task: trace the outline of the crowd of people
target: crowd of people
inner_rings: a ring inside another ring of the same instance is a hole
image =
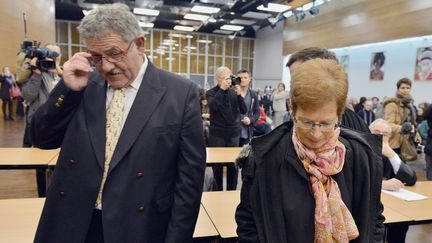
[[[427,179],[432,180],[432,106],[425,103],[415,106],[410,93],[413,83],[405,77],[397,81],[395,97],[387,98],[380,102],[378,97],[362,97],[358,103],[348,98],[348,76],[333,53],[325,49],[312,47],[294,53],[286,65],[291,74],[289,91],[282,82],[273,89],[268,84],[263,91],[251,87],[252,73],[248,70],[240,70],[234,74],[228,67],[218,67],[214,75],[215,86],[201,91],[194,82],[156,67],[145,56],[145,38],[135,17],[125,4],[104,4],[84,17],[78,28],[88,51],[75,53],[60,69],[60,55],[54,59],[55,68],[48,70],[39,68],[32,59],[28,61],[33,70],[27,80],[21,84],[21,95],[27,105],[26,129],[22,146],[49,149],[62,147],[48,192],[38,177],[39,196],[47,196],[34,242],[57,242],[65,239],[74,242],[190,242],[199,210],[202,190],[223,190],[223,170],[217,166],[209,174],[205,167],[205,147],[244,147],[237,165],[229,164],[227,170],[227,190],[236,190],[240,166],[242,170],[241,200],[235,215],[240,242],[368,242],[382,242],[384,235],[383,205],[380,200],[381,189],[396,191],[404,185],[411,186],[417,182],[417,175],[405,162],[417,159],[418,148],[425,152]],[[12,111],[13,89],[18,85],[9,69],[4,67],[0,76],[2,107],[5,121],[13,120]],[[394,225],[387,230],[387,242],[404,242],[408,226]],[[56,45],[46,45],[48,49],[61,54]],[[384,62],[377,59],[377,67]]]

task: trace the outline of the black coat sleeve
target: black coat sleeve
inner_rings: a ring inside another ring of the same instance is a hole
[[[237,100],[239,108],[240,114],[246,114],[247,112],[247,107],[244,101],[244,99],[241,95],[237,95]]]
[[[249,118],[251,119],[251,125],[254,125],[257,120],[258,120],[260,116],[259,111],[259,104],[258,97],[255,92],[251,91],[253,100],[252,106],[252,110],[250,111],[251,115]]]
[[[253,242],[259,242],[257,227],[254,220],[254,216],[252,212],[250,197],[250,193],[252,188],[253,180],[254,176],[255,166],[252,160],[252,156],[253,155],[249,154],[249,158],[244,160],[242,171],[242,183],[240,203],[237,207],[235,215],[235,219],[237,223],[237,229],[238,239],[240,243]]]
[[[412,186],[416,183],[417,179],[416,174],[409,166],[402,162],[398,171],[397,170],[397,174],[395,176],[396,179],[398,179],[408,186]]]

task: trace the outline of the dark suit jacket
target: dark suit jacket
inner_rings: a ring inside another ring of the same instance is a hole
[[[109,173],[104,187],[102,216],[105,242],[109,243],[128,242],[191,242],[199,209],[205,165],[205,149],[197,85],[176,75],[157,69],[150,62],[121,134],[109,168]],[[86,236],[103,174],[105,138],[106,82],[94,74],[85,90],[78,92],[70,91],[62,80],[52,92],[48,100],[36,113],[31,124],[31,137],[35,146],[42,148],[56,148],[61,146],[61,151],[54,173],[36,235],[35,242],[83,242]]]
[[[310,183],[310,179],[297,156],[292,141],[292,122],[286,122],[268,134],[253,138],[251,144],[252,150],[242,169],[243,183],[241,191],[241,200],[236,212],[237,231],[239,238],[239,242],[252,242],[269,243],[292,242],[313,243],[315,228],[314,224],[315,202]],[[339,139],[346,147],[345,163],[342,171],[332,177],[338,184],[342,199],[354,218],[361,236],[351,242],[365,243],[382,242],[384,231],[383,207],[380,200],[382,168],[380,156],[381,150],[381,141],[376,135],[355,132],[351,130],[342,128]]]

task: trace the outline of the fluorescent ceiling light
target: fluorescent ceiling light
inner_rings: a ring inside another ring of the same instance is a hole
[[[154,27],[154,23],[140,22],[139,21],[139,25],[140,27],[149,28],[153,28]]]
[[[312,2],[309,3],[304,5],[303,4],[302,8],[304,11],[308,11],[310,9],[314,6],[314,3]]]
[[[154,16],[158,16],[159,14],[159,10],[150,9],[140,8],[134,8],[133,11],[134,14],[143,15]]]
[[[234,19],[229,22],[232,24],[249,25],[247,26],[252,25],[257,22],[252,20],[238,19]]]
[[[272,16],[272,15],[268,13],[254,12],[250,11],[246,13],[241,16],[247,18],[260,19],[267,19],[267,18]]]
[[[175,27],[174,25],[174,30],[183,31],[194,31],[194,27],[188,26],[176,25]]]
[[[222,34],[226,34],[226,35],[234,33],[232,32],[234,31],[230,31],[217,29],[213,31],[213,33]]]
[[[184,17],[184,19],[195,20],[201,21],[205,21],[208,20],[210,16],[206,15],[196,14],[186,14]]]
[[[220,11],[220,8],[213,7],[199,6],[196,6],[192,7],[191,11],[194,12],[204,13],[208,14],[212,14],[216,13]]]
[[[292,16],[293,15],[292,11],[288,11],[284,13],[283,12],[283,16],[286,18],[288,18]]]
[[[244,28],[243,26],[235,25],[223,25],[219,28],[223,30],[239,31],[243,29]]]
[[[268,3],[268,7],[264,7],[263,5],[258,6],[257,9],[262,11],[275,12],[284,12],[290,9],[291,7],[292,6],[282,4]]]

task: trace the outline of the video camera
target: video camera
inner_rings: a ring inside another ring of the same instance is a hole
[[[25,57],[30,59],[37,58],[36,66],[42,71],[47,71],[51,69],[55,69],[56,65],[55,61],[50,60],[46,60],[46,58],[55,58],[59,57],[59,53],[50,50],[46,48],[39,48],[40,43],[39,43],[35,41],[24,41],[21,45],[21,52],[25,53]]]
[[[241,78],[237,76],[233,75],[230,75],[231,83],[231,87],[232,87],[236,85],[240,85],[241,83]]]

